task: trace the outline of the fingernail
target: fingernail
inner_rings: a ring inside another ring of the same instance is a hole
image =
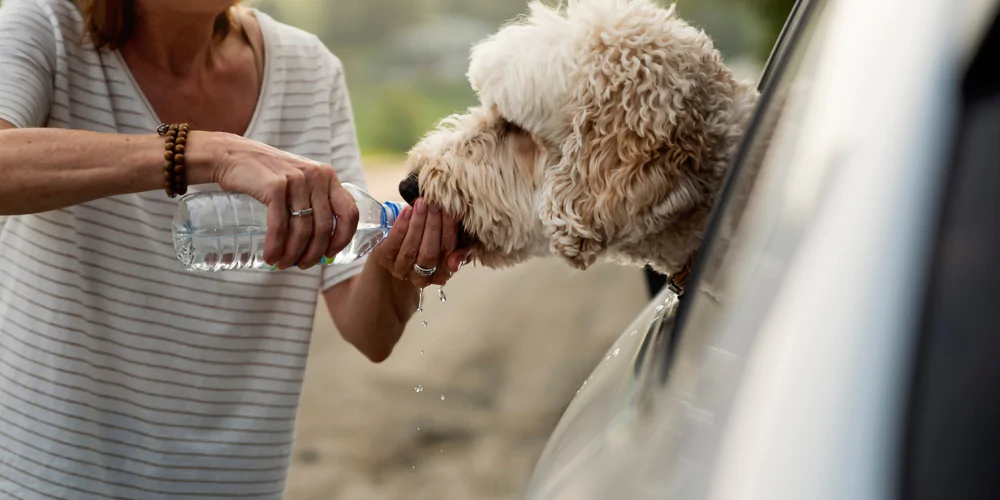
[[[408,207],[406,208],[405,208],[402,214],[402,219],[405,220],[409,220],[411,216],[412,210],[412,208]]]
[[[436,205],[431,205],[431,213],[435,215],[439,214],[441,210],[440,211],[440,207],[435,204]]]
[[[418,199],[415,203],[415,207],[419,215],[422,215],[426,213],[426,206],[423,200],[424,199]]]

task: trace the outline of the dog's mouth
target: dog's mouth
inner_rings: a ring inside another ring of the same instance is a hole
[[[476,237],[467,231],[460,220],[458,223],[458,239],[456,247],[456,250],[469,250],[477,241]]]

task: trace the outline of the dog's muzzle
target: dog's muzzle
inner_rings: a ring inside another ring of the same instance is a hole
[[[420,196],[419,181],[416,173],[412,173],[400,182],[398,189],[400,194],[405,201],[412,206]]]
[[[421,195],[420,191],[418,175],[415,173],[411,173],[399,183],[398,189],[401,196],[411,207]],[[460,249],[468,248],[474,241],[474,237],[467,232],[459,220],[458,227],[459,231],[457,248]]]

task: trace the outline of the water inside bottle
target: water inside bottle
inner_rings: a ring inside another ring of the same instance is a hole
[[[189,224],[185,230],[175,231],[175,246],[178,250],[178,255],[190,271],[249,270],[272,270],[271,266],[264,261],[264,243],[266,231],[258,226],[230,226],[221,228],[191,229]],[[341,263],[350,263],[367,254],[388,235],[390,229],[374,224],[360,225],[349,245],[332,259],[323,258],[322,264]]]
[[[222,192],[205,192],[182,197],[173,222],[173,238],[177,257],[189,271],[208,272],[234,270],[273,270],[264,260],[267,208],[246,195]],[[387,236],[400,208],[399,204],[391,203],[382,204],[354,186],[343,184],[355,198],[358,204],[360,218],[356,233],[347,247],[331,259],[325,257],[319,264],[349,264],[368,254]]]

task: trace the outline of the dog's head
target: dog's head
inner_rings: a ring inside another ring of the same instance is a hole
[[[489,267],[503,267],[540,254],[555,253],[583,270],[611,245],[635,245],[644,238],[669,230],[670,220],[709,200],[725,170],[712,162],[716,143],[733,125],[726,115],[736,92],[732,75],[723,65],[707,36],[649,0],[571,0],[563,10],[535,3],[528,17],[504,28],[474,48],[468,76],[481,104],[462,115],[451,116],[413,148],[407,160],[411,175],[401,183],[400,192],[410,201],[420,195],[458,217],[474,258]]]

